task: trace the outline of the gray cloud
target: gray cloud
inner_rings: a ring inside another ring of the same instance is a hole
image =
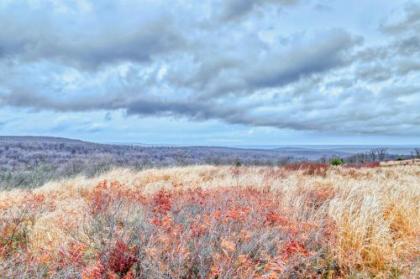
[[[95,4],[88,14],[93,20],[75,20],[76,27],[71,27],[73,14],[63,14],[52,12],[36,15],[24,9],[18,21],[15,14],[8,15],[7,11],[0,12],[0,25],[9,27],[0,30],[0,107],[16,107],[34,111],[49,110],[59,112],[125,111],[128,116],[161,116],[199,121],[216,119],[232,124],[342,133],[420,134],[418,108],[420,104],[420,85],[416,73],[420,70],[419,39],[414,30],[417,26],[416,12],[405,8],[404,16],[395,22],[382,25],[384,39],[378,43],[343,29],[329,28],[283,32],[282,25],[275,18],[265,17],[266,13],[282,14],[271,9],[273,5],[284,9],[298,1],[244,1],[230,0],[218,5],[211,1],[202,2],[209,12],[203,12],[200,5],[187,5],[182,1],[175,1],[171,8],[162,0],[144,6],[147,13],[137,9],[129,10],[112,1],[105,1],[121,19],[117,23],[105,4]],[[84,131],[98,132],[102,127],[85,125]],[[214,13],[223,15],[226,22],[214,17]],[[113,122],[108,113],[104,120]],[[257,10],[263,16],[254,16]]]
[[[267,4],[276,4],[280,6],[287,6],[295,4],[299,1],[296,0],[228,0],[224,1],[223,0],[222,18],[226,20],[232,20],[244,17],[253,10]]]
[[[392,22],[387,22],[382,25],[381,29],[385,32],[393,34],[398,34],[410,32],[420,32],[420,3],[410,2],[404,6],[405,8],[402,17]]]
[[[158,17],[145,20],[132,20],[133,15],[122,12],[117,12],[113,15],[103,14],[87,14],[86,17],[93,16],[99,16],[98,21],[85,19],[77,16],[73,19],[68,18],[62,19],[63,16],[71,17],[72,15],[55,14],[48,6],[41,6],[45,9],[25,9],[21,11],[13,9],[0,10],[0,25],[5,27],[0,29],[0,58],[19,59],[25,61],[37,61],[54,59],[72,66],[89,68],[94,68],[103,65],[127,61],[136,62],[150,62],[153,56],[164,53],[171,52],[181,47],[185,44],[181,34],[172,20],[171,15],[163,13]]]
[[[221,52],[209,57],[197,57],[199,62],[198,70],[181,80],[177,79],[181,75],[177,72],[172,73],[172,80],[178,85],[184,87],[192,87],[199,91],[204,92],[204,97],[223,95],[227,93],[249,93],[259,89],[280,87],[297,81],[302,78],[306,78],[314,74],[320,74],[345,65],[349,62],[350,53],[355,45],[361,42],[360,38],[354,37],[342,30],[333,30],[328,32],[320,33],[308,38],[303,33],[297,44],[282,46],[278,44],[270,47],[266,46],[263,54],[261,54],[261,45],[254,48],[250,47],[247,53],[242,57],[240,52],[232,55]]]

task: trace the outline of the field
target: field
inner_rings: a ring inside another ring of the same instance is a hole
[[[45,137],[22,137],[0,136],[0,190],[15,188],[31,188],[40,186],[49,181],[81,175],[92,177],[115,168],[127,168],[139,170],[150,168],[198,165],[232,165],[239,162],[243,165],[263,165],[278,166],[293,162],[324,159],[326,161],[334,157],[345,158],[346,163],[355,163],[402,158],[406,159],[415,157],[413,152],[417,152],[417,157],[420,158],[420,149],[408,146],[381,148],[359,146],[303,147],[288,147],[260,149],[256,148],[238,148],[201,146],[180,147],[172,146],[152,146],[105,144],[101,144],[63,138]],[[390,151],[384,154],[381,150]]]
[[[420,276],[420,161],[407,161],[385,165],[371,164],[348,167],[334,167],[317,163],[292,164],[281,167],[258,166],[210,166],[178,167],[138,171],[126,169],[115,169],[94,178],[77,177],[51,182],[33,190],[21,189],[0,192],[0,273],[2,278],[267,278],[413,278]]]

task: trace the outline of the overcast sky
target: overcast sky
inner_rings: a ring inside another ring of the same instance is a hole
[[[198,1],[176,0],[169,1],[151,0],[0,0],[0,135],[44,135],[70,137],[101,142],[131,142],[155,144],[228,145],[363,144],[420,144],[420,1],[376,0],[363,1],[307,0],[204,0]]]

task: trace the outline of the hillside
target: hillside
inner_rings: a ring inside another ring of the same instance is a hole
[[[221,165],[233,163],[239,161],[243,164],[264,165],[271,164],[280,164],[290,160],[290,156],[280,151],[215,147],[148,147],[133,145],[120,145],[100,144],[61,138],[37,137],[0,137],[0,189],[12,187],[33,187],[41,185],[48,181],[81,174],[88,176],[93,176],[115,167],[123,167],[139,169],[157,167],[214,164]]]
[[[50,137],[12,137],[0,136],[0,189],[19,187],[24,188],[37,187],[49,181],[81,175],[92,177],[116,167],[132,168],[138,170],[156,167],[199,165],[231,165],[239,162],[243,165],[282,165],[286,163],[304,160],[319,160],[323,157],[327,159],[336,156],[347,158],[349,162],[376,160],[371,158],[370,153],[366,153],[369,147],[365,146],[360,147],[350,146],[329,146],[288,147],[261,149],[255,147],[243,148],[200,146],[183,147],[177,146],[152,146],[130,145],[102,144],[87,142],[79,140]],[[413,147],[400,147],[400,149],[389,149],[408,154],[413,151]],[[387,154],[387,159],[397,158],[397,155]]]
[[[376,276],[380,278],[414,278],[419,276],[420,198],[420,162],[407,161],[380,166],[372,164],[356,168],[346,167],[330,167],[321,164],[309,163],[279,167],[257,167],[201,166],[143,170],[116,169],[94,178],[79,177],[49,183],[33,191],[18,189],[0,192],[0,273],[7,278],[297,278],[366,278]]]

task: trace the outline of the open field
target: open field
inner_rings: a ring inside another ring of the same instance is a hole
[[[372,165],[359,168],[333,167],[312,163],[282,167],[225,167],[203,166],[145,170],[140,172],[126,169],[116,169],[95,178],[80,177],[49,183],[35,190],[18,189],[0,192],[0,274],[8,278],[282,278],[322,277],[327,278],[365,278],[375,276],[382,278],[418,278],[420,265],[420,162],[411,161],[406,164],[383,166]]]
[[[245,165],[253,165],[278,166],[292,162],[312,160],[327,161],[335,157],[345,158],[346,163],[355,163],[415,157],[414,151],[418,152],[417,157],[420,157],[420,149],[410,146],[391,147],[359,146],[308,146],[272,148],[239,148],[200,146],[152,146],[101,144],[63,138],[45,137],[24,137],[0,136],[0,190],[15,188],[31,188],[40,186],[50,181],[80,175],[91,177],[99,175],[114,168],[127,168],[139,170],[151,168],[197,165],[232,165],[238,163]],[[378,154],[382,150],[387,153]]]

